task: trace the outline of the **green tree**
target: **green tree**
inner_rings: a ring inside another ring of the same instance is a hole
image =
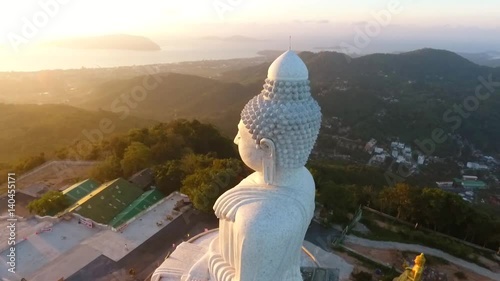
[[[142,143],[138,142],[132,142],[125,151],[124,156],[120,163],[123,171],[124,176],[128,177],[137,172],[141,170],[150,166],[152,162],[152,155],[151,150],[147,146]]]
[[[212,154],[187,154],[181,159],[180,164],[181,168],[184,172],[187,175],[195,173],[197,170],[204,169],[210,167],[215,159],[214,155]]]
[[[186,146],[184,141],[182,137],[175,135],[171,134],[162,138],[162,139],[151,146],[151,149],[153,157],[153,161],[156,163],[162,163],[166,161],[171,160],[179,159],[188,152],[191,150]]]
[[[66,198],[61,192],[52,190],[44,194],[41,198],[33,200],[29,203],[27,207],[30,213],[34,213],[41,216],[51,215],[52,216],[65,209],[69,207],[69,203]]]
[[[103,148],[109,151],[115,156],[120,159],[123,158],[125,151],[128,146],[128,142],[123,138],[117,137],[113,137],[107,144],[105,148]]]
[[[185,176],[185,172],[183,171],[179,160],[171,160],[162,165],[159,165],[154,168],[155,177],[155,181],[157,189],[166,195],[167,195],[175,191],[179,191],[182,185],[182,181]]]
[[[109,156],[103,161],[98,164],[94,167],[92,169],[90,173],[91,177],[99,181],[103,182],[111,180],[122,176],[123,174],[119,158],[113,155]]]
[[[220,158],[228,158],[237,156],[234,146],[230,139],[224,138],[212,124],[204,124],[196,120],[189,121],[181,119],[168,123],[168,129],[169,131],[183,137],[183,138],[189,148],[190,147],[194,153],[199,154],[215,153]]]
[[[395,213],[397,218],[407,218],[411,213],[412,204],[410,186],[404,183],[398,183],[392,187],[387,187],[382,190],[379,194],[379,204],[381,209],[390,213]]]
[[[206,212],[213,212],[212,208],[216,200],[222,193],[235,186],[241,178],[243,171],[242,162],[236,159],[214,159],[211,166],[203,169],[197,169],[194,173],[189,175],[183,180],[182,185],[181,192],[188,195],[196,209]]]
[[[83,159],[89,161],[93,160],[97,160],[99,157],[99,155],[100,149],[98,145],[93,144],[90,150],[84,156],[83,154]]]
[[[346,185],[340,185],[330,181],[324,183],[318,191],[316,197],[318,202],[330,211],[329,216],[330,223],[346,223],[348,219],[347,215],[356,208],[356,200],[354,192],[353,193],[354,186]]]
[[[136,128],[138,129],[133,129],[129,131],[128,135],[128,139],[130,143],[137,142],[139,142],[147,145],[151,145],[150,137],[148,128]]]
[[[40,153],[39,155],[29,157],[21,161],[16,165],[15,165],[14,169],[20,173],[29,171],[30,170],[45,163],[47,161],[44,153]]]
[[[443,214],[440,213],[444,211],[447,213],[444,209],[446,208],[445,201],[445,191],[435,188],[424,188],[419,196],[415,199],[415,209],[419,209],[419,211],[415,210],[415,216],[418,222],[423,223],[424,225],[437,230],[442,226],[443,218]]]

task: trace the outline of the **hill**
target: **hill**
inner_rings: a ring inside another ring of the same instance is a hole
[[[424,49],[399,54],[375,54],[354,58],[335,52],[303,52],[299,54],[309,68],[312,92],[320,104],[326,122],[333,122],[331,117],[337,117],[343,130],[341,136],[364,141],[375,138],[381,142],[387,142],[397,139],[409,143],[431,137],[434,130],[440,128],[488,153],[500,153],[500,144],[496,140],[500,138],[500,115],[497,110],[500,106],[500,97],[497,92],[490,95],[487,100],[481,100],[474,110],[461,117],[456,109],[475,96],[475,90],[481,83],[477,77],[499,81],[500,69],[477,65],[452,52],[442,50]],[[100,109],[110,111],[121,115],[125,113],[143,118],[165,122],[178,118],[194,118],[214,124],[227,136],[232,137],[235,133],[241,109],[249,99],[260,92],[270,62],[222,73],[217,80],[184,74],[162,73],[150,77],[140,73],[136,76],[109,77],[107,81],[98,80],[93,84],[86,83],[84,93],[72,99],[71,105],[94,111]],[[449,137],[446,142],[437,149],[435,155],[452,155],[460,148]],[[131,91],[144,84],[145,80],[155,85],[139,100],[133,100]]]
[[[469,60],[480,65],[483,65],[493,67],[500,67],[500,51],[486,51],[488,52],[474,53],[459,53],[460,55]]]
[[[491,153],[500,152],[500,143],[496,142],[500,135],[500,117],[496,110],[500,105],[500,96],[497,91],[489,96],[486,101],[480,101],[476,108],[466,113],[467,118],[459,117],[455,105],[459,107],[474,97],[476,88],[481,84],[479,77],[486,80],[500,81],[500,68],[494,68],[478,65],[454,53],[444,50],[423,49],[399,54],[375,54],[354,58],[335,52],[322,52],[318,53],[302,52],[300,56],[308,66],[313,94],[320,104],[325,117],[339,117],[342,121],[342,125],[349,127],[348,137],[368,140],[373,137],[379,140],[398,139],[412,144],[416,139],[430,138],[434,129],[441,128],[447,132],[460,135],[480,149]],[[247,84],[255,83],[266,76],[269,63],[225,73],[220,79]],[[454,149],[448,140],[446,144],[437,150],[437,154],[449,154]],[[485,86],[482,91],[487,91]]]
[[[179,118],[194,118],[213,123],[223,130],[226,135],[231,135],[236,132],[236,128],[240,112],[246,102],[253,96],[261,90],[261,83],[255,83],[248,85],[244,85],[237,83],[227,83],[212,79],[189,75],[170,73],[154,75],[154,80],[160,81],[157,86],[147,92],[144,100],[138,101],[131,107],[131,114],[144,118],[165,122]],[[121,99],[122,95],[129,96],[133,88],[142,84],[146,76],[140,76],[131,79],[115,80],[100,85],[88,96],[86,100],[78,105],[86,109],[94,110],[100,108],[118,113],[125,103]]]
[[[99,128],[102,120],[110,120],[114,129],[105,135],[127,132],[131,128],[141,128],[156,122],[131,117],[121,120],[118,115],[110,112],[102,111],[91,112],[81,109],[65,105],[32,105],[26,104],[22,105],[0,104],[0,111],[2,114],[0,117],[0,163],[15,163],[20,158],[35,155],[41,153],[47,154],[52,152],[57,149],[65,147],[79,140],[84,140],[85,136],[83,134],[84,130],[94,130]]]

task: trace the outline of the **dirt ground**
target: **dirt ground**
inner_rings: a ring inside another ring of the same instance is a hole
[[[404,256],[402,252],[395,250],[376,249],[360,246],[356,244],[350,243],[346,243],[346,246],[360,253],[399,269],[402,269],[403,264],[404,260]],[[436,273],[442,273],[446,274],[447,280],[450,281],[460,281],[464,280],[473,281],[485,281],[489,280],[496,281],[475,273],[451,263],[447,264],[442,264],[436,261],[435,264],[428,265],[428,269]],[[462,272],[466,275],[466,279],[460,279],[453,275],[457,272]],[[343,256],[349,256],[345,253],[342,257],[351,262],[348,258]],[[374,270],[363,270],[366,271],[371,272]],[[496,265],[497,269],[498,271],[498,265]],[[491,267],[490,269],[494,271]]]
[[[17,191],[22,191],[28,194],[34,195],[44,187],[49,190],[58,190],[81,180],[88,178],[90,171],[97,162],[83,161],[51,161],[40,166],[22,175],[16,175],[16,182],[15,182]],[[6,184],[2,184],[2,188],[6,188]]]
[[[97,162],[79,161],[52,161],[40,166],[25,174],[17,177],[15,182],[16,188],[16,194],[15,215],[25,217],[30,215],[26,208],[29,202],[40,196],[44,193],[50,190],[61,190],[77,182],[88,178],[91,170]],[[7,209],[6,184],[2,185],[4,194],[0,194],[0,216],[5,215]]]
[[[51,190],[58,190],[81,180],[88,178],[90,171],[95,164],[95,162],[78,161],[53,161],[40,168],[19,177],[17,181],[17,189],[29,192],[31,187],[35,185],[44,185]]]
[[[339,256],[343,259],[348,263],[354,266],[353,273],[357,273],[362,271],[370,273],[374,276],[376,275],[375,270],[375,269],[367,267],[361,262],[357,259],[351,256],[345,252],[335,251],[335,254]],[[354,281],[351,274],[351,276],[350,281]]]
[[[35,197],[30,196],[23,193],[17,193],[15,197],[16,202],[15,209],[15,215],[23,217],[30,216],[29,212],[26,207],[31,201],[35,199]],[[1,196],[3,197],[0,197],[0,216],[5,215],[3,214],[7,213],[8,207],[7,200],[9,199],[5,196]]]

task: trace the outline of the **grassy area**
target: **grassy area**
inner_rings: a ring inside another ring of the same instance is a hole
[[[419,230],[412,229],[402,225],[395,225],[387,222],[383,222],[389,226],[386,228],[378,225],[372,215],[367,215],[360,221],[370,229],[370,233],[352,232],[357,236],[372,240],[383,241],[391,241],[405,243],[418,244],[441,250],[452,255],[476,264],[482,267],[489,269],[489,267],[478,260],[478,250],[447,238],[429,233],[425,233]],[[434,260],[435,262],[439,262],[438,260]]]

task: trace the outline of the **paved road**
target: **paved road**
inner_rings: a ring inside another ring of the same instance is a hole
[[[435,249],[415,244],[408,244],[396,242],[384,241],[375,241],[362,238],[350,235],[346,237],[346,242],[350,242],[354,244],[372,248],[385,249],[394,249],[402,251],[423,252],[423,253],[442,258],[450,262],[465,268],[478,274],[485,276],[494,280],[500,280],[500,274],[496,273],[472,263],[463,260],[455,257],[440,250]]]
[[[115,262],[104,256],[101,256],[65,280],[70,281],[86,281],[90,280],[94,281],[127,280],[145,280],[164,259],[168,253],[172,251],[172,244],[177,244],[189,238],[185,235],[189,233],[191,237],[201,232],[206,228],[212,229],[217,227],[219,221],[212,215],[191,212],[187,220],[185,216],[180,216],[170,223],[140,246],[136,248],[118,262]],[[128,271],[133,268],[136,273],[135,277],[129,276]]]

